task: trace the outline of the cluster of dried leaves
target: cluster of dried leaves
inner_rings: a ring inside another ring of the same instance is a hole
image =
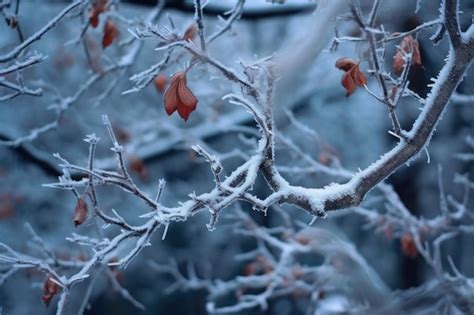
[[[335,66],[339,69],[345,72],[341,80],[341,84],[346,90],[346,96],[353,94],[358,87],[364,87],[367,83],[367,79],[363,72],[359,69],[360,61],[358,64],[352,59],[344,57],[337,60]],[[402,73],[405,66],[407,55],[411,54],[410,65],[411,66],[419,68],[423,68],[423,63],[422,65],[418,41],[410,35],[404,37],[394,57],[393,68],[394,73],[398,75]]]
[[[411,35],[407,35],[409,36],[404,37],[396,54],[394,57],[393,68],[394,72],[398,75],[402,73],[405,63],[404,57],[408,54],[412,54],[411,62],[411,66],[417,67],[418,68],[423,67],[421,60],[421,58],[418,41],[414,39]]]
[[[108,0],[97,0],[93,5],[91,9],[89,17],[89,21],[90,25],[94,28],[98,27],[100,23],[100,15],[105,12],[109,10],[110,6],[108,4]],[[111,45],[116,38],[117,38],[119,34],[118,29],[115,23],[108,17],[105,23],[104,23],[102,43],[102,46],[104,49]]]

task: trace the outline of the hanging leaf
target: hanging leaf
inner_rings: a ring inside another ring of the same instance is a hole
[[[196,37],[197,31],[197,27],[196,23],[193,23],[187,28],[183,35],[183,40],[187,41],[192,40]]]
[[[111,19],[107,20],[104,26],[103,37],[102,42],[102,46],[104,49],[112,44],[114,40],[118,37],[118,30],[115,24]]]
[[[76,227],[80,225],[86,221],[88,214],[88,208],[87,204],[81,196],[77,201],[74,213],[73,220],[74,223]]]
[[[349,58],[341,58],[336,61],[335,66],[339,69],[345,71],[345,73],[342,78],[341,81],[342,86],[346,89],[346,95],[347,97],[354,93],[357,87],[361,87],[367,84],[367,79],[363,72],[362,73],[359,67],[359,64],[353,60]]]
[[[337,68],[346,72],[350,70],[355,66],[357,65],[355,61],[353,59],[347,58],[341,58],[337,60],[335,65],[336,67]]]
[[[176,110],[180,116],[186,121],[191,113],[196,109],[198,100],[192,92],[187,86],[186,73],[184,72],[178,72],[172,76],[170,85],[165,92],[164,97],[164,101],[165,109],[168,115],[172,115]]]
[[[412,235],[407,233],[408,234],[404,234],[401,239],[402,251],[408,256],[412,258],[413,258],[417,257],[418,253],[418,250],[414,241]]]
[[[405,64],[405,60],[404,55],[411,53],[412,55],[411,62],[410,66],[413,66],[419,68],[423,68],[423,64],[422,64],[418,41],[410,35],[404,37],[396,54],[394,57],[393,67],[394,71],[399,76],[403,71]]]
[[[137,156],[135,155],[130,158],[129,166],[131,170],[139,175],[143,180],[147,178],[149,173],[148,174],[148,170],[144,162]]]
[[[99,15],[105,11],[106,10],[107,0],[97,0],[92,7],[90,13],[89,18],[89,22],[93,28],[97,28],[99,24]]]
[[[55,295],[60,291],[60,287],[57,283],[52,280],[51,276],[48,276],[43,284],[43,292],[42,299],[45,305],[48,306]]]
[[[165,90],[168,82],[168,78],[164,75],[160,74],[156,76],[154,80],[154,84],[157,90],[161,93],[163,93]]]

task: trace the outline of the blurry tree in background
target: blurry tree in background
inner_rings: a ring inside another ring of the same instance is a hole
[[[474,147],[473,123],[474,93],[472,62],[474,55],[474,2],[469,0],[318,0],[180,0],[156,1],[80,0],[68,1],[0,0],[0,11],[4,19],[0,32],[0,314],[474,314],[474,272],[473,257],[474,212],[472,199]]]

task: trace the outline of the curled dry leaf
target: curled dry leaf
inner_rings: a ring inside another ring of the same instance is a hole
[[[99,15],[105,11],[106,10],[107,0],[97,0],[93,5],[90,12],[89,18],[89,22],[93,28],[96,28],[99,24]]]
[[[115,24],[111,19],[107,20],[104,26],[103,36],[102,41],[102,46],[104,49],[112,44],[114,40],[118,37],[118,30]]]
[[[337,68],[346,72],[350,70],[355,66],[358,64],[352,59],[348,58],[341,58],[337,60],[335,65],[336,67]]]
[[[404,234],[401,239],[402,251],[408,256],[412,258],[413,258],[417,257],[418,253],[418,251],[415,243],[413,239],[412,235],[407,233],[408,234]]]
[[[186,29],[183,35],[183,40],[187,41],[192,40],[194,39],[197,33],[197,27],[196,23],[193,23]]]
[[[341,70],[346,71],[341,80],[341,83],[346,90],[347,91],[346,96],[350,96],[359,86],[363,86],[367,84],[367,79],[360,69],[358,64],[353,60],[349,58],[341,58],[336,61],[336,67]]]
[[[399,75],[403,72],[404,67],[405,63],[404,56],[407,54],[412,53],[411,66],[418,67],[423,67],[421,60],[421,58],[418,41],[410,35],[404,37],[396,54],[394,57],[393,68],[395,73]]]
[[[160,74],[156,76],[154,80],[154,84],[157,90],[161,93],[163,93],[165,90],[168,82],[168,78],[164,75]]]
[[[48,276],[43,284],[43,292],[42,299],[45,305],[48,307],[53,297],[60,291],[60,287],[57,283],[53,281],[51,276]]]
[[[198,100],[192,92],[187,85],[186,72],[178,72],[173,75],[169,86],[165,92],[164,97],[164,101],[165,109],[168,115],[172,115],[176,110],[180,116],[186,121],[191,113],[196,109]]]
[[[88,208],[87,204],[81,196],[77,201],[74,213],[73,220],[74,223],[76,227],[81,224],[84,223],[87,218],[88,214]]]

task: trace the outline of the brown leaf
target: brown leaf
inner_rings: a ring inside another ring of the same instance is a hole
[[[336,67],[337,68],[346,72],[352,69],[353,67],[357,65],[355,61],[352,59],[345,57],[337,60],[335,65]]]
[[[156,76],[154,80],[154,84],[157,90],[161,93],[163,93],[165,90],[168,82],[168,78],[164,75],[160,74]]]
[[[196,23],[193,23],[187,28],[183,35],[183,40],[187,41],[192,40],[194,39],[197,33],[197,27]]]
[[[79,197],[77,201],[74,213],[73,220],[74,223],[76,227],[80,225],[86,221],[88,214],[88,208],[87,204],[82,197]]]
[[[359,67],[359,64],[356,64],[352,59],[346,58],[340,58],[336,63],[336,67],[346,72],[345,73],[342,78],[341,81],[342,86],[346,89],[346,96],[349,96],[354,93],[357,87],[367,85],[367,79]]]
[[[352,77],[350,72],[346,72],[343,76],[341,80],[342,87],[343,86],[346,90],[346,96],[350,96],[357,88],[357,85]]]
[[[399,75],[402,73],[405,64],[404,55],[412,53],[412,57],[410,66],[419,67],[423,67],[421,60],[421,55],[420,53],[418,41],[410,35],[404,37],[396,54],[394,57],[393,68],[395,73]]]
[[[112,44],[114,40],[118,37],[118,30],[115,24],[111,19],[107,20],[104,26],[103,36],[102,41],[102,46],[104,49]]]
[[[394,58],[393,67],[394,73],[398,75],[399,75],[402,73],[404,66],[405,62],[403,58],[403,53],[399,52],[398,51]]]
[[[367,84],[367,79],[363,73],[363,72],[360,71],[359,65],[354,66],[349,72],[351,73],[355,83],[359,86],[363,86]]]
[[[134,172],[138,174],[142,179],[146,179],[148,176],[148,171],[143,161],[137,156],[132,156],[130,160],[130,169]]]
[[[178,72],[172,76],[171,82],[167,90],[165,91],[164,98],[165,109],[168,115],[172,115],[176,110],[180,116],[186,121],[191,113],[196,109],[198,100],[192,92],[187,86],[186,73],[184,72]]]
[[[413,258],[417,257],[418,253],[418,250],[414,241],[412,235],[407,233],[408,234],[404,234],[401,239],[402,251],[408,256],[412,258]]]
[[[43,292],[42,299],[45,305],[48,307],[53,297],[60,291],[60,287],[57,283],[53,281],[51,276],[48,276],[43,284]]]
[[[303,245],[308,245],[311,240],[308,236],[304,235],[299,235],[296,239],[297,242]]]
[[[92,5],[91,11],[89,17],[89,22],[93,28],[96,28],[99,24],[99,15],[102,13],[106,10],[107,0],[97,0],[93,6]]]

